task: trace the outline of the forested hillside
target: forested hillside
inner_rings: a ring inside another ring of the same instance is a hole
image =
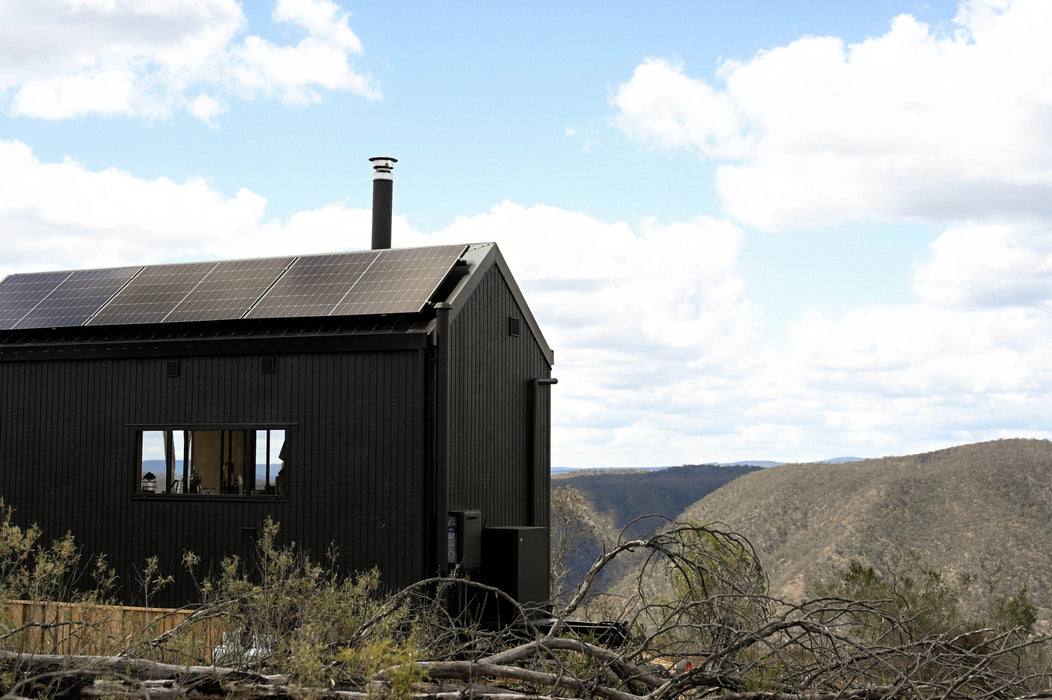
[[[750,539],[771,579],[773,592],[795,598],[802,596],[809,585],[855,559],[885,572],[913,549],[924,563],[970,589],[976,598],[1013,594],[1025,586],[1046,622],[1052,612],[1052,547],[1052,441],[1014,439],[968,445],[914,456],[884,458],[844,464],[788,464],[751,473],[731,482],[686,509],[682,517],[705,523],[720,522]]]
[[[552,488],[553,550],[560,572],[553,584],[557,594],[567,585],[578,583],[598,556],[622,536],[631,538],[665,525],[679,515],[687,506],[731,481],[758,468],[753,466],[686,465],[654,470],[598,470],[553,476]],[[598,590],[609,586],[628,571],[623,560],[605,568],[597,583]],[[643,518],[649,514],[660,518]]]
[[[740,476],[757,470],[759,467],[745,465],[723,466],[709,464],[705,465],[687,465],[656,470],[639,471],[623,470],[597,470],[586,472],[575,472],[553,477],[553,488],[572,486],[584,494],[599,512],[608,515],[614,527],[620,529],[641,516],[653,514],[674,518],[694,502]]]

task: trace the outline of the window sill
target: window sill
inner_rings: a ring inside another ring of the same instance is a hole
[[[174,494],[160,494],[135,493],[131,495],[133,501],[161,501],[170,502],[177,501],[243,503],[266,502],[287,502],[289,499],[288,495],[268,494],[187,494],[184,493]]]

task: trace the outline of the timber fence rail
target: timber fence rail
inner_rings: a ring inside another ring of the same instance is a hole
[[[0,648],[17,652],[68,655],[104,655],[117,653],[170,631],[188,619],[193,611],[162,608],[16,600],[2,602],[3,618],[0,622]],[[203,663],[211,663],[212,652],[222,642],[223,630],[221,621],[211,619],[198,622],[180,632],[178,646],[157,654],[169,657],[176,655],[183,658],[157,659],[183,662],[193,659]]]

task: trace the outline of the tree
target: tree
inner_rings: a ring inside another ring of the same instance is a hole
[[[852,631],[855,636],[875,644],[901,644],[930,635],[948,635],[960,630],[963,624],[959,611],[959,595],[940,572],[923,565],[917,552],[910,550],[903,559],[888,564],[886,573],[880,575],[873,566],[852,560],[845,569],[834,572],[831,582],[818,584],[812,588],[812,596],[841,598],[854,602]]]
[[[614,527],[609,517],[599,514],[590,501],[576,487],[554,487],[551,492],[551,536],[550,577],[552,597],[557,604],[565,599],[568,592],[567,586],[576,572],[578,577],[615,538]]]

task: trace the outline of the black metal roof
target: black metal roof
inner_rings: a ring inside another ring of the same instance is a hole
[[[143,325],[250,319],[341,317],[420,313],[469,246],[453,245],[421,248],[375,250],[318,255],[53,272],[14,274],[0,281],[0,330]]]

